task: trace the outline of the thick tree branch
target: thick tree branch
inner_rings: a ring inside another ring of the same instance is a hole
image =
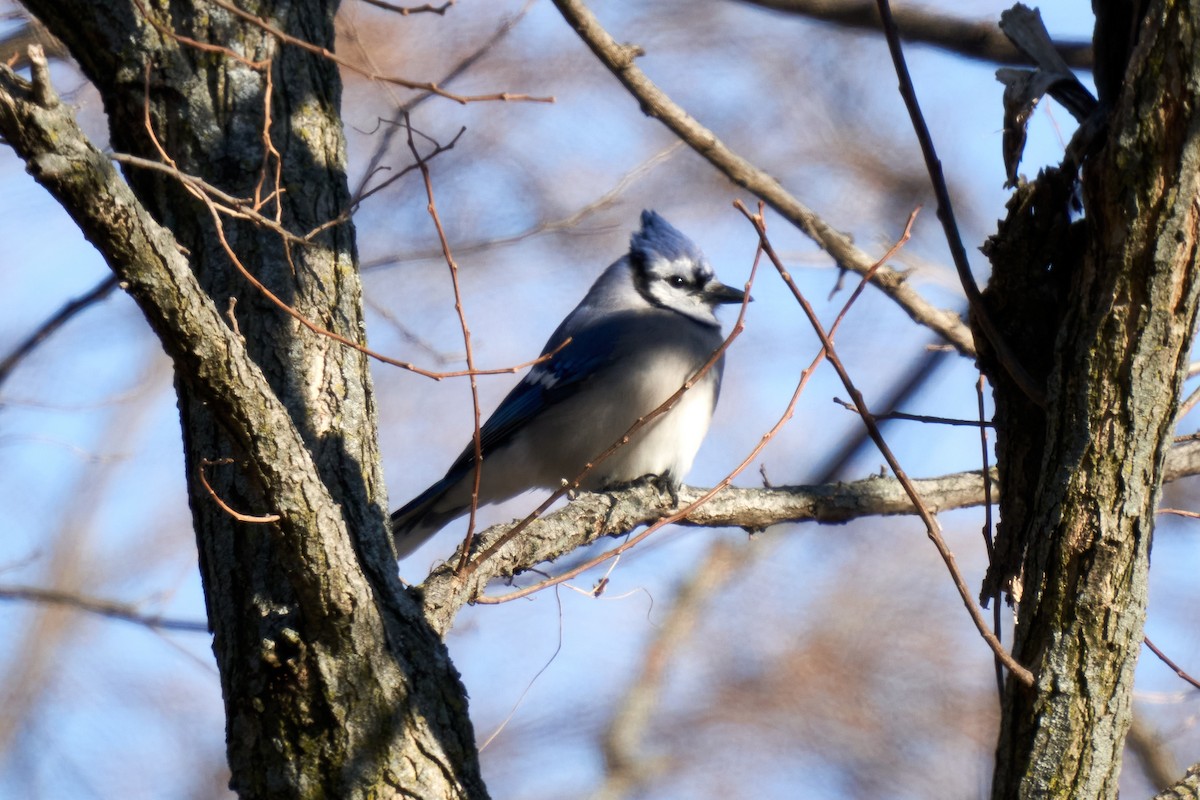
[[[1191,766],[1183,778],[1169,788],[1154,796],[1153,800],[1198,800],[1200,796],[1200,762]]]
[[[966,20],[918,6],[906,4],[892,11],[902,38],[907,42],[929,45],[969,58],[1003,64],[1026,64],[1029,60],[1006,38],[994,20]],[[879,31],[882,25],[875,0],[742,0],[747,3],[853,29]],[[1086,41],[1056,42],[1056,50],[1067,63],[1076,68],[1090,69],[1092,64],[1092,44]]]
[[[633,62],[643,52],[636,45],[621,45],[611,37],[588,8],[578,0],[553,0],[562,15],[598,58],[639,102],[644,113],[659,120],[733,182],[751,192],[797,227],[834,258],[838,265],[862,275],[870,270],[876,260],[854,245],[847,236],[837,231],[783,188],[775,179],[732,150],[656,86]],[[936,332],[961,353],[970,357],[976,355],[972,333],[956,313],[935,308],[907,284],[903,274],[883,266],[870,281],[899,305],[912,319]]]
[[[616,492],[581,494],[564,509],[530,523],[520,536],[506,543],[467,580],[459,581],[452,568],[457,556],[435,569],[419,588],[427,617],[434,628],[444,635],[461,605],[478,597],[491,579],[514,576],[541,562],[551,560],[605,536],[620,536],[642,525],[653,523],[674,510],[671,499],[653,486],[640,486]],[[898,481],[888,478],[871,478],[861,481],[810,487],[782,487],[771,489],[740,489],[730,487],[700,506],[681,524],[711,527],[744,527],[754,532],[779,523],[804,521],[843,522],[864,516],[915,513],[911,503]],[[917,483],[932,508],[951,508],[975,504],[982,496],[982,479],[979,473],[964,473]],[[512,524],[492,526],[477,536],[472,551],[483,552],[508,531]],[[682,485],[679,490],[679,504],[689,505],[705,493],[702,489]]]
[[[1165,790],[1177,782],[1180,771],[1170,746],[1147,721],[1142,714],[1135,715],[1125,742],[1127,751],[1139,765],[1144,776],[1155,789]]]
[[[421,597],[429,623],[442,635],[452,626],[454,617],[463,604],[476,600],[491,579],[511,577],[606,536],[619,536],[673,512],[672,501],[650,485],[615,492],[582,494],[562,510],[531,523],[519,537],[504,546],[466,581],[459,581],[454,574],[457,554],[432,571],[424,583],[414,589]],[[755,532],[777,524],[811,521],[833,524],[866,517],[915,514],[915,510],[898,479],[873,476],[863,480],[811,486],[786,486],[767,489],[728,488],[699,507],[681,524],[702,527],[741,527]],[[912,482],[933,513],[981,505],[985,502],[984,482],[981,472],[971,471]],[[1200,473],[1200,440],[1175,446],[1168,455],[1165,470],[1168,481]],[[510,523],[492,526],[476,536],[471,555],[485,551],[512,527]],[[705,490],[684,485],[678,492],[681,506],[698,499]],[[993,503],[999,500],[993,485]]]

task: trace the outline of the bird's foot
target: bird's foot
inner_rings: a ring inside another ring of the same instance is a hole
[[[680,485],[670,473],[660,475],[654,474],[646,474],[630,482],[627,486],[650,486],[656,488],[660,494],[667,494],[672,502],[672,507],[678,508],[680,501],[678,490]]]

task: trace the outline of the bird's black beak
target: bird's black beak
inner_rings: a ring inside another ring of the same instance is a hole
[[[712,304],[725,304],[742,303],[746,296],[743,290],[726,285],[717,281],[713,281],[705,286],[704,294],[707,301]]]

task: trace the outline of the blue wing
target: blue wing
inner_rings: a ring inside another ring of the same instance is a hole
[[[602,323],[575,333],[571,342],[546,361],[535,366],[505,398],[481,429],[481,448],[485,458],[504,444],[545,409],[561,402],[581,389],[618,357],[617,349],[621,340],[618,323]],[[443,495],[454,488],[475,467],[474,442],[468,444],[443,478],[391,515],[394,536],[400,557],[404,557],[447,522],[463,513],[464,506],[435,510]],[[542,353],[554,351],[564,337],[561,326]]]
[[[481,428],[481,448],[485,458],[510,440],[515,433],[523,428],[547,408],[554,406],[578,392],[615,360],[621,338],[621,320],[593,325],[577,333],[569,343],[548,360],[536,365],[504,399]],[[447,476],[464,474],[474,467],[474,444],[470,443],[464,450],[448,471]],[[552,339],[544,352],[552,351],[561,343]]]

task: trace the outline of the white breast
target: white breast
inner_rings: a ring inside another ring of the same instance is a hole
[[[588,482],[591,487],[631,481],[646,475],[663,475],[668,473],[677,481],[687,474],[708,429],[714,404],[715,376],[711,372],[683,395],[672,409],[643,428],[625,445],[596,469],[596,477]],[[640,387],[641,406],[647,414],[672,395],[695,371],[697,365],[680,363],[667,369],[661,369]]]

